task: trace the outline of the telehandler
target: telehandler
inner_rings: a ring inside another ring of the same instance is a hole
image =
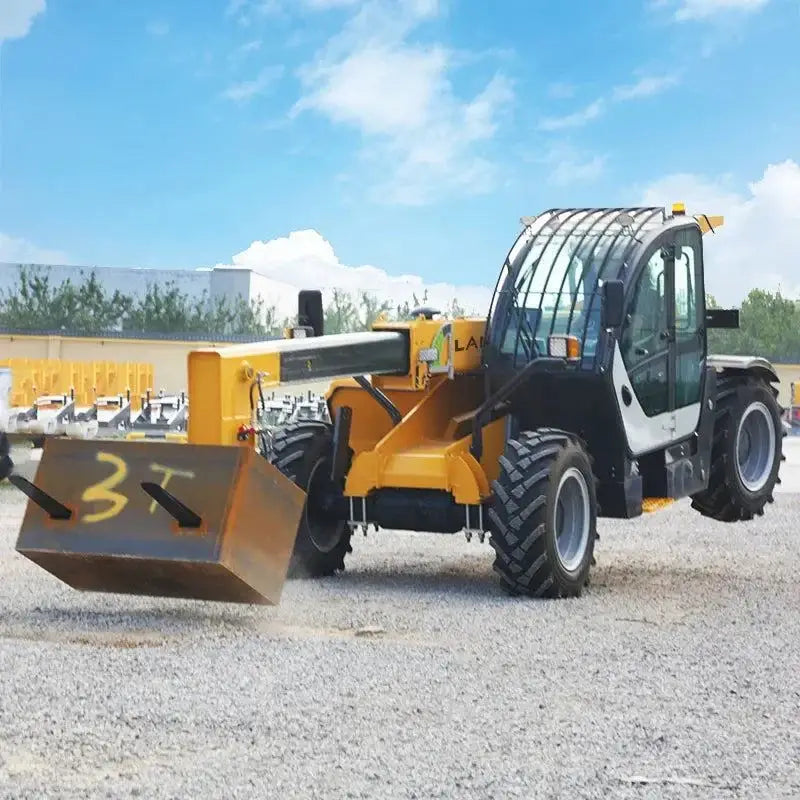
[[[188,358],[190,413],[187,443],[48,440],[33,483],[5,466],[10,480],[29,497],[16,550],[76,589],[277,605],[286,578],[329,576],[344,568],[354,529],[364,527],[489,536],[500,581],[511,594],[541,597],[579,596],[593,564],[598,517],[631,519],[685,497],[700,515],[722,522],[752,520],[772,501],[781,462],[783,430],[774,369],[764,358],[708,355],[707,332],[711,327],[738,327],[738,312],[705,308],[703,236],[723,224],[722,217],[688,216],[680,204],[665,208],[552,209],[528,219],[502,266],[486,318],[441,319],[433,308],[417,308],[410,322],[377,322],[370,332],[324,336],[321,292],[300,291],[298,324],[282,340],[192,351]],[[266,387],[332,378],[326,398],[332,423],[307,420],[289,424],[267,437],[262,420]]]

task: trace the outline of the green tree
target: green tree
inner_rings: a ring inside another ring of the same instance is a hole
[[[117,290],[109,297],[97,277],[96,272],[92,271],[87,279],[74,291],[63,292],[65,301],[72,304],[72,308],[69,312],[69,317],[72,327],[92,333],[98,333],[116,329],[131,307],[133,300]],[[70,291],[72,285],[67,281]]]
[[[282,328],[286,326],[279,324],[276,306],[267,307],[262,297],[249,302],[239,294],[232,302],[225,296],[216,298],[214,302],[206,304],[207,309],[202,322],[203,327],[218,334],[264,336],[274,336],[282,334]]]
[[[740,307],[740,328],[733,330],[711,330],[708,335],[709,351],[713,353],[736,355],[755,355],[762,356],[777,362],[794,362],[800,359],[800,302],[782,296],[780,292],[774,293],[755,288],[747,296]],[[713,296],[707,296],[707,305],[710,309],[719,307]]]
[[[357,306],[350,295],[341,289],[334,289],[331,301],[325,309],[324,314],[324,328],[327,333],[343,333],[356,331],[360,329],[360,320]]]
[[[409,321],[412,317],[412,313],[416,308],[423,307],[428,304],[428,293],[426,288],[421,298],[416,295],[416,293],[412,293],[411,301],[407,300],[397,306],[396,311],[397,319],[404,321]]]
[[[412,298],[403,302],[396,307],[396,314],[398,319],[407,321],[411,319],[411,313],[414,309],[429,305],[429,301],[427,289],[425,289],[421,298],[412,292]],[[447,305],[439,309],[442,314],[448,318],[452,319],[469,315],[462,304],[454,296]],[[474,311],[468,313],[472,315],[480,316],[486,313],[486,310],[479,313]]]
[[[248,303],[243,297],[238,296],[233,307],[233,316],[232,327],[238,334],[267,335],[271,336],[282,335],[282,330],[290,325],[290,319],[279,320],[276,305],[267,306],[263,298],[259,295],[257,299],[252,300]]]
[[[165,285],[149,284],[142,297],[134,297],[118,292],[107,293],[94,270],[87,276],[81,272],[82,282],[77,286],[68,279],[57,285],[52,282],[48,269],[33,270],[22,267],[16,286],[0,294],[0,326],[19,332],[41,330],[87,335],[96,335],[117,330],[148,335],[167,334],[205,334],[212,337],[217,336],[245,335],[266,338],[281,334],[275,307],[267,307],[262,298],[251,302],[240,296],[234,299],[223,297],[211,301],[206,293],[194,300],[179,289],[174,281]]]
[[[377,297],[366,292],[362,292],[360,296],[360,302],[361,312],[359,315],[359,328],[362,330],[369,330],[380,315],[384,314],[388,315],[391,310],[391,304],[387,301],[379,301]]]
[[[190,303],[187,295],[179,290],[175,282],[170,282],[163,287],[156,284],[148,284],[143,297],[139,299],[126,316],[124,323],[124,330],[134,332],[173,333],[195,333],[202,322],[202,309]]]
[[[45,270],[32,270],[28,267],[21,267],[16,288],[5,291],[0,299],[0,324],[7,328],[22,331],[46,330],[61,331],[79,330],[90,334],[117,329],[132,304],[131,298],[117,291],[108,297],[93,270],[88,277],[82,272],[83,283],[76,287],[69,278],[58,285],[54,285]]]
[[[467,316],[467,313],[464,307],[460,305],[457,299],[453,297],[448,306],[446,312],[448,317],[452,318],[463,317]]]

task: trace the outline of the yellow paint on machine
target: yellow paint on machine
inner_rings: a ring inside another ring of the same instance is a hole
[[[480,375],[462,375],[452,381],[443,376],[434,377],[427,392],[389,390],[385,393],[398,407],[404,418],[394,426],[387,413],[363,390],[344,381],[334,385],[330,394],[331,411],[347,404],[354,411],[350,442],[355,455],[344,487],[347,496],[362,497],[379,488],[439,489],[452,492],[456,503],[476,504],[490,495],[490,483],[496,476],[505,438],[504,418],[497,419],[485,427],[483,433],[484,452],[479,462],[470,452],[473,413],[482,399],[482,383]]]
[[[237,444],[237,434],[239,427],[252,421],[251,400],[257,402],[257,380],[261,381],[262,388],[279,385],[280,381],[280,354],[257,345],[236,345],[220,350],[202,349],[191,352],[189,356],[189,396],[192,402],[188,430],[188,441],[193,444]]]
[[[21,407],[32,406],[39,397],[45,395],[74,395],[77,405],[91,406],[99,396],[114,396],[130,394],[131,407],[137,410],[141,407],[141,397],[149,390],[153,391],[154,372],[152,363],[102,360],[79,361],[54,358],[21,358],[5,357],[0,359],[0,366],[10,369],[12,377],[10,405]],[[7,350],[0,348],[4,354],[11,351],[10,346]]]
[[[172,431],[165,431],[163,434],[143,431],[131,431],[126,434],[124,438],[130,441],[138,441],[145,440],[156,443],[161,442],[185,443],[189,440],[186,432]]]
[[[307,304],[300,293],[297,328],[287,329],[287,339],[217,347],[210,343],[187,354],[170,346],[171,380],[179,381],[187,367],[190,414],[187,434],[129,433],[129,441],[92,442],[55,438],[46,443],[34,486],[15,476],[30,498],[17,543],[18,552],[76,589],[235,602],[278,603],[294,555],[298,532],[306,533],[305,492],[255,449],[259,390],[332,378],[326,397],[333,419],[348,422],[336,413],[347,406],[352,412],[348,441],[353,457],[342,474],[345,496],[361,499],[383,489],[444,491],[443,500],[468,507],[462,520],[471,528],[471,508],[489,498],[506,442],[505,407],[489,399],[482,366],[486,319],[426,319],[424,313],[409,322],[378,321],[369,332],[306,338],[299,334],[319,327],[321,293]],[[569,363],[580,355],[580,341],[565,334],[548,339],[548,353]],[[494,405],[493,415],[482,426],[482,453],[478,459],[471,452],[474,417],[483,404]],[[314,431],[308,431],[284,458],[316,459],[319,454],[303,450],[303,440],[318,446]],[[36,342],[11,339],[3,355],[26,357]],[[61,358],[74,343],[50,336],[46,356]],[[672,498],[648,497],[641,504],[646,514],[672,507]],[[721,217],[701,215],[694,217],[704,235],[724,224]],[[93,369],[91,389],[102,385],[96,373],[111,386],[111,374]],[[153,358],[168,345],[140,344]],[[580,309],[580,291],[571,291],[576,311]],[[686,215],[685,205],[675,204],[673,215]],[[56,380],[83,384],[71,374]]]
[[[351,378],[333,381],[327,394],[332,417],[343,404],[353,409],[350,444],[355,454],[345,488],[346,495],[360,497],[380,487],[444,489],[452,492],[457,503],[477,504],[490,494],[489,484],[495,476],[504,440],[504,420],[492,421],[483,431],[484,453],[479,463],[470,452],[472,414],[482,401],[483,384],[479,372],[485,322],[477,318],[447,321],[418,319],[408,323],[376,324],[375,331],[407,331],[409,343],[409,360],[406,374],[372,376],[372,384],[390,398],[404,418],[395,426],[386,411]],[[280,355],[273,342],[269,348],[257,345],[241,345],[218,350],[196,350],[189,355],[189,395],[193,400],[188,439],[191,444],[253,444],[238,441],[239,428],[252,422],[251,395],[258,401],[254,382],[260,377],[263,388],[281,384]],[[312,338],[307,346],[316,346]]]
[[[642,507],[643,513],[654,513],[662,510],[674,504],[675,500],[671,498],[654,497],[650,498],[644,498],[642,502]]]
[[[372,328],[377,331],[388,330],[407,330],[409,337],[409,373],[404,376],[382,376],[376,379],[381,388],[408,389],[423,389],[429,377],[441,374],[453,375],[470,373],[480,369],[482,350],[485,332],[485,320],[477,318],[461,318],[450,320],[429,320],[420,318],[406,323],[376,323]],[[420,359],[422,352],[436,350],[436,359],[428,363]]]

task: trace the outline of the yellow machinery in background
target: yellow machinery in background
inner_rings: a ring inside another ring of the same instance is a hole
[[[0,360],[0,367],[8,367],[12,374],[11,405],[17,407],[32,407],[39,396],[52,395],[73,396],[78,406],[91,406],[98,397],[130,394],[131,408],[138,409],[141,397],[154,386],[153,364],[148,363],[100,361],[79,361],[56,359],[39,359],[14,358]]]
[[[660,208],[554,209],[528,219],[502,267],[486,318],[442,319],[434,308],[419,308],[409,322],[379,322],[367,333],[324,335],[321,293],[300,292],[298,325],[285,340],[193,351],[188,358],[190,413],[187,444],[48,440],[36,477],[29,482],[5,462],[7,477],[30,498],[16,547],[20,553],[77,589],[237,602],[278,603],[286,577],[327,577],[343,569],[354,529],[364,527],[489,536],[500,581],[514,595],[557,597],[580,595],[593,562],[598,517],[633,518],[687,496],[700,514],[725,523],[755,518],[770,503],[782,457],[782,429],[773,369],[765,359],[708,355],[705,333],[709,327],[738,327],[738,312],[704,308],[703,237],[723,224],[718,217],[690,217],[677,205],[670,213]],[[332,379],[327,397],[332,424],[305,419],[271,432],[262,423],[265,390],[271,386]]]

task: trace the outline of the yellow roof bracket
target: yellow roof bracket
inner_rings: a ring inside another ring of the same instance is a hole
[[[713,233],[724,224],[724,217],[720,215],[711,216],[704,214],[695,215],[695,219],[699,224],[702,234],[704,235],[710,231]]]
[[[710,216],[706,214],[693,215],[696,222],[697,222],[703,235],[709,232],[716,232],[716,229],[720,227],[724,224],[724,217],[720,215]],[[673,217],[686,216],[686,205],[682,202],[674,202],[671,207],[671,212]]]

